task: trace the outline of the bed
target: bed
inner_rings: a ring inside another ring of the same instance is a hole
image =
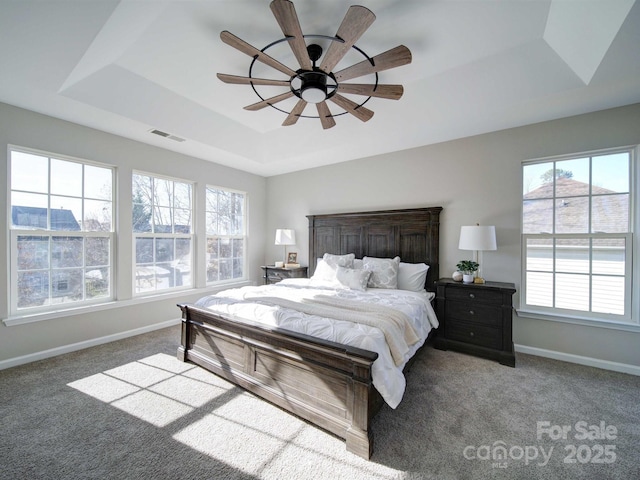
[[[316,337],[290,329],[261,323],[245,318],[239,321],[235,310],[212,311],[200,300],[195,304],[179,304],[182,314],[182,331],[178,357],[181,361],[190,361],[344,439],[347,450],[368,459],[373,452],[373,433],[370,428],[371,420],[386,401],[374,384],[374,373],[379,353],[365,348]],[[309,215],[309,271],[312,278],[318,262],[326,254],[341,256],[352,253],[357,259],[372,258],[389,259],[399,256],[403,263],[429,265],[424,288],[429,292],[434,292],[439,273],[439,217],[442,207],[318,215]],[[407,371],[419,349],[413,349],[398,365]]]

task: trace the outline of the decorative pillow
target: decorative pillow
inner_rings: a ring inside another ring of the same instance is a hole
[[[336,277],[336,270],[338,266],[349,268],[353,268],[353,261],[355,257],[355,254],[340,255],[336,255],[325,253],[322,259],[317,259],[316,268],[311,278],[313,281],[320,282],[337,282]]]
[[[399,264],[398,283],[397,288],[399,289],[417,292],[422,292],[425,288],[426,277],[429,269],[429,266],[423,263],[412,264],[408,263],[401,263]]]
[[[400,257],[396,257],[392,259],[386,259],[364,256],[363,261],[364,269],[372,272],[368,284],[368,288],[379,288],[396,289],[397,285]]]
[[[336,278],[340,284],[351,289],[364,291],[366,290],[368,281],[372,272],[368,270],[342,267],[338,266],[336,270]]]
[[[323,260],[330,266],[334,268],[334,269],[339,266],[350,268],[353,268],[353,263],[355,258],[355,254],[337,255],[325,253],[323,256]]]

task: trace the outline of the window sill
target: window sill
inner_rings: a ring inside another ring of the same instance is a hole
[[[516,310],[518,317],[557,322],[566,323],[593,327],[633,332],[640,333],[640,327],[637,323],[625,322],[618,322],[606,320],[598,320],[575,317],[562,316],[558,315],[550,315],[528,310]]]
[[[251,285],[251,281],[240,281],[242,282],[229,283],[213,286],[208,286],[204,288],[195,288],[134,297],[126,300],[115,300],[102,303],[65,308],[53,311],[24,314],[12,316],[2,320],[3,324],[8,327],[21,325],[54,319],[82,315],[99,311],[125,307],[163,300],[175,299],[180,300],[187,296],[191,296],[197,294],[203,296],[213,294],[226,289]]]

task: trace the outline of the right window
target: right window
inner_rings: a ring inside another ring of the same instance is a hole
[[[603,152],[596,152],[567,157],[523,162],[523,201],[522,205],[523,269],[521,304],[526,311],[565,316],[624,322],[631,322],[632,246],[633,154],[633,149],[622,149]]]

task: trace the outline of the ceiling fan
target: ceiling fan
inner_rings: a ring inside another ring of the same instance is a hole
[[[336,125],[334,117],[348,113],[365,122],[372,118],[374,112],[363,106],[372,97],[398,100],[404,92],[402,85],[386,85],[378,83],[378,72],[411,63],[412,58],[410,50],[403,44],[371,58],[354,44],[375,20],[375,15],[363,6],[350,6],[334,37],[323,35],[303,35],[293,2],[286,0],[272,0],[270,7],[285,37],[259,50],[226,30],[219,34],[223,42],[253,58],[247,77],[218,73],[217,77],[225,83],[250,85],[261,100],[244,108],[253,112],[269,106],[288,114],[282,126],[294,125],[300,117],[319,118],[324,130]],[[294,70],[267,54],[266,50],[282,42],[288,43],[300,67]],[[255,78],[252,74],[256,60],[286,75],[284,79]],[[352,48],[363,56],[364,60],[336,72],[332,71]],[[288,87],[284,93],[265,99],[255,87],[266,86]],[[290,98],[297,98],[297,104],[289,111],[280,109],[275,104]],[[375,83],[342,83],[348,80],[371,74],[375,75]],[[326,52],[316,43],[307,43],[307,39],[322,39],[330,42]],[[315,104],[318,116],[302,115],[308,103]],[[368,97],[358,104],[340,94],[350,94]],[[332,113],[326,101],[331,102],[345,111]]]

